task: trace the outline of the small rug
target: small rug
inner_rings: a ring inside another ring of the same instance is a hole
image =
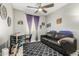
[[[63,55],[53,49],[44,44],[40,42],[32,42],[34,43],[23,44],[23,56],[61,56]]]

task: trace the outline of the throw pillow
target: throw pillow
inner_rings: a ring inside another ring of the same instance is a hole
[[[69,43],[73,43],[74,42],[74,38],[66,37],[64,38],[63,38],[59,40],[58,39],[58,44],[69,42]]]

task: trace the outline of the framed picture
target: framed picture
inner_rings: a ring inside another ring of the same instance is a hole
[[[8,16],[7,21],[8,26],[11,26],[11,17]]]
[[[47,28],[50,27],[51,27],[51,23],[48,23],[46,26]]]
[[[7,10],[5,6],[1,4],[0,10],[1,8],[0,15],[1,13],[1,17],[4,21],[7,17]]]
[[[42,23],[43,27],[45,24],[43,21]]]
[[[62,22],[62,18],[60,16],[58,19],[57,17],[56,24],[61,24]]]
[[[23,23],[23,21],[21,20],[17,22],[19,23],[17,24],[22,25]]]
[[[42,27],[42,25],[40,25],[40,30]]]

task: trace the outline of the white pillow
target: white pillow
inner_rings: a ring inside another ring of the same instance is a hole
[[[58,44],[60,44],[62,40],[69,41],[67,42],[73,43],[74,42],[74,38],[66,37],[64,38],[63,38],[59,40],[58,39]]]

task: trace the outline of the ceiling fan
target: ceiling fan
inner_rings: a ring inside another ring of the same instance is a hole
[[[53,3],[46,5],[42,6],[42,3],[38,3],[38,7],[28,6],[26,7],[31,8],[35,8],[36,9],[35,13],[39,12],[40,11],[44,11],[42,12],[47,13],[47,11],[45,9],[47,8],[54,7],[54,3]]]

